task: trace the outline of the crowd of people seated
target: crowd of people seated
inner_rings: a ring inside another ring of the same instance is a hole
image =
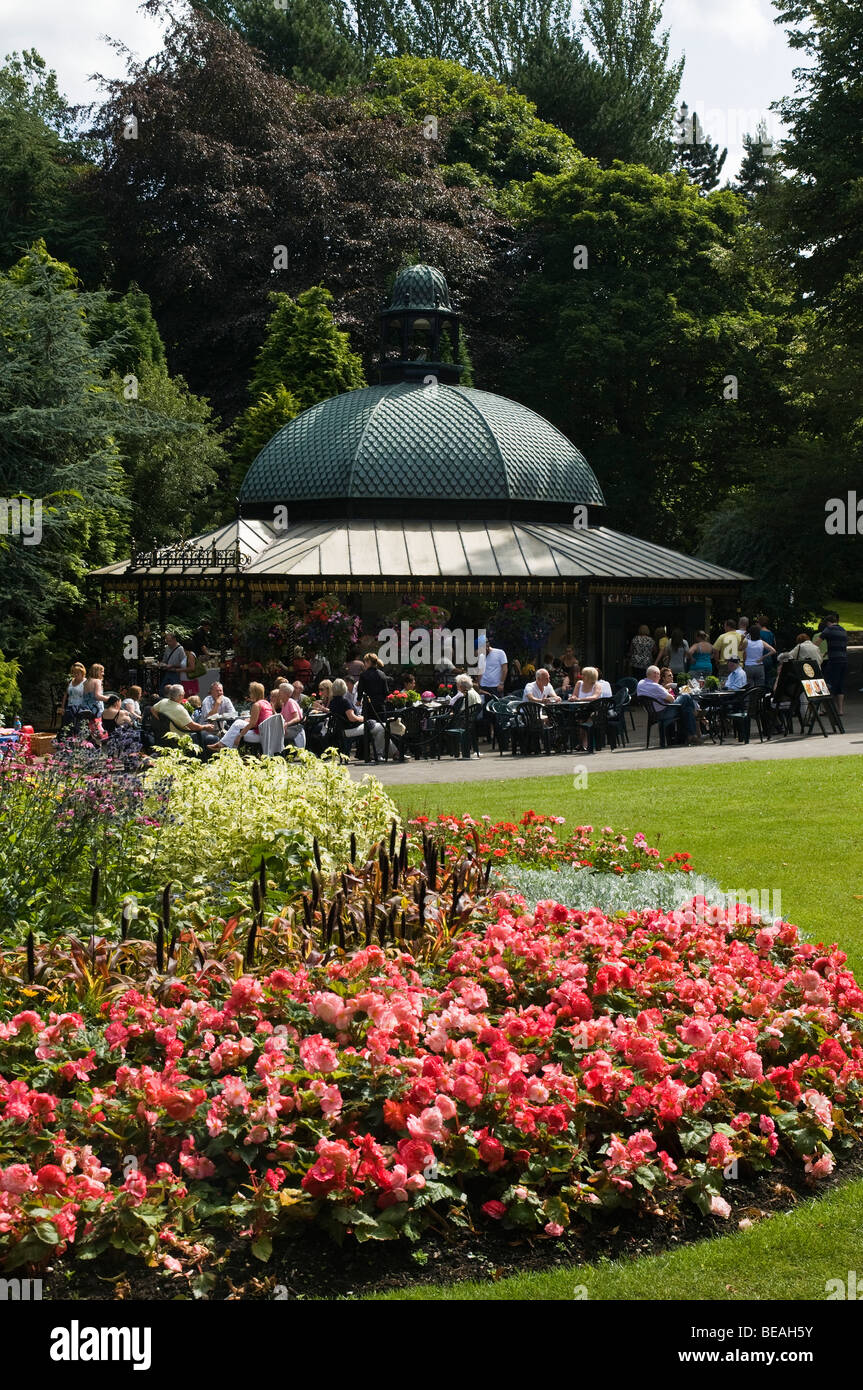
[[[106,693],[104,666],[72,664],[60,712],[60,735],[82,732],[98,745],[122,735],[126,746],[147,756],[169,731],[190,735],[207,755],[238,747],[261,747],[261,726],[278,714],[284,725],[283,745],[320,752],[337,738],[340,747],[378,758],[410,758],[400,724],[387,704],[394,689],[418,695],[415,672],[387,673],[377,653],[353,651],[335,674],[324,656],[295,649],[292,663],[267,695],[264,684],[252,680],[247,691],[248,708],[237,709],[218,680],[201,699],[197,676],[207,655],[208,632],[203,624],[194,637],[203,654],[197,657],[172,631],[166,635],[158,694],[148,702],[138,685]],[[841,718],[847,669],[847,634],[831,612],[817,630],[800,629],[793,646],[781,652],[768,620],[727,619],[713,640],[704,629],[693,632],[691,642],[680,628],[640,628],[627,648],[628,681],[663,726],[675,726],[682,740],[698,743],[707,724],[697,696],[707,677],[717,676],[722,689],[745,700],[747,691],[764,690],[766,700],[778,707],[800,688],[801,670],[826,680]],[[525,669],[488,639],[474,674],[442,668],[443,685],[437,694],[423,692],[423,707],[456,714],[479,705],[480,726],[490,729],[497,700],[510,696],[525,706],[539,705],[540,727],[548,723],[548,706],[611,701],[616,693],[595,664],[582,667],[571,644],[558,657],[547,652],[543,667]],[[586,720],[576,735],[586,750],[591,732]],[[479,757],[478,746],[462,744],[462,757]]]

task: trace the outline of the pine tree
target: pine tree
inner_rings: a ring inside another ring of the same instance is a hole
[[[606,166],[617,160],[644,164],[658,173],[667,170],[670,157],[673,114],[682,75],[682,62],[670,63],[668,32],[658,32],[662,7],[653,0],[589,0],[585,7],[583,32],[564,22],[527,42],[511,80],[536,106],[539,115],[567,133],[581,151]]]
[[[768,134],[766,122],[762,119],[758,124],[755,135],[746,134],[743,139],[744,155],[738,176],[735,182],[735,188],[749,200],[753,202],[765,194],[773,194],[779,182],[779,175],[777,167],[777,155]]]
[[[706,195],[718,187],[728,152],[726,147],[720,155],[718,144],[712,144],[709,136],[705,132],[696,113],[690,114],[685,103],[680,109],[680,118],[677,123],[679,137],[672,165],[675,172],[685,172],[693,183],[697,184]]]
[[[0,534],[0,646],[23,662],[34,659],[49,640],[54,621],[68,625],[72,611],[83,603],[83,578],[88,569],[113,561],[123,544],[129,507],[116,435],[124,417],[123,406],[108,388],[105,373],[113,345],[91,343],[87,330],[87,313],[101,307],[101,296],[79,293],[73,268],[54,260],[38,242],[0,281],[0,497],[39,499],[42,509],[42,534],[38,544],[24,545],[23,535]]]
[[[264,342],[257,357],[250,383],[250,393],[254,400],[283,384],[296,396],[302,409],[331,396],[366,385],[361,358],[351,350],[348,334],[337,328],[332,313],[333,297],[325,287],[317,285],[299,294],[294,301],[288,294],[274,293],[269,297],[273,308],[267,326]]]
[[[111,368],[122,375],[129,373],[139,374],[142,368],[146,366],[166,368],[167,364],[165,348],[152,309],[149,297],[133,282],[123,296],[106,298],[101,307],[89,315],[90,338],[93,343],[116,337],[117,343],[110,362]]]
[[[237,418],[231,432],[234,464],[233,479],[237,488],[250,462],[273,434],[301,411],[322,400],[367,385],[360,357],[351,350],[348,334],[337,328],[332,315],[332,295],[320,284],[293,298],[279,292],[269,296],[273,308],[267,324],[264,342],[258,354],[248,389],[253,403]]]

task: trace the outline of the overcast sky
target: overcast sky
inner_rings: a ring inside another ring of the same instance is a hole
[[[730,149],[725,172],[734,173],[739,162],[743,134],[754,128],[759,113],[767,118],[770,103],[793,91],[792,68],[800,63],[800,55],[788,48],[783,29],[773,23],[774,9],[769,0],[665,0],[664,13],[675,56],[687,55],[681,96],[698,114],[711,138]],[[142,58],[159,49],[160,28],[150,17],[138,11],[137,0],[30,0],[29,4],[0,0],[0,54],[35,47],[56,71],[61,89],[75,104],[95,99],[97,86],[87,79],[98,70],[111,77],[123,74],[123,60],[100,37],[105,34],[121,41]],[[781,133],[773,118],[769,118],[773,135]]]

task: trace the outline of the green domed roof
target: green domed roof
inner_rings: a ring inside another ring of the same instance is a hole
[[[401,382],[347,392],[310,407],[282,428],[256,457],[245,478],[239,499],[242,505],[387,499],[433,502],[438,513],[465,502],[604,505],[604,498],[595,476],[579,450],[549,422],[515,401],[467,387]]]
[[[439,269],[426,264],[420,263],[406,268],[399,273],[393,286],[390,305],[390,309],[453,311],[447,280]]]

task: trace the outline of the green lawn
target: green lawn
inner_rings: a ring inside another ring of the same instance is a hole
[[[839,623],[849,630],[863,630],[863,601],[855,601],[831,599],[826,606],[839,614]]]
[[[527,777],[473,784],[464,782],[394,788],[390,793],[404,815],[448,811],[514,821],[528,809],[565,816],[569,824],[610,825],[631,834],[639,829],[665,852],[690,851],[695,869],[716,879],[725,889],[780,891],[782,914],[812,936],[841,942],[855,971],[863,971],[863,764],[850,757],[704,767],[694,766],[591,774],[588,767],[588,787],[575,790],[570,777]]]
[[[860,836],[863,765],[853,757],[709,767],[685,767],[589,774],[587,789],[574,789],[570,777],[525,777],[502,781],[408,786],[390,792],[404,815],[447,811],[515,820],[526,810],[565,815],[569,824],[609,825],[629,833],[639,830],[666,852],[689,850],[695,867],[727,889],[781,892],[782,913],[813,938],[840,942],[856,972],[863,972],[863,847]],[[863,1279],[863,1182],[855,1181],[786,1215],[772,1217],[750,1230],[704,1241],[661,1256],[592,1265],[486,1283],[414,1289],[387,1297],[430,1299],[572,1299],[575,1285],[584,1285],[592,1299],[824,1299],[826,1282],[857,1269]]]

